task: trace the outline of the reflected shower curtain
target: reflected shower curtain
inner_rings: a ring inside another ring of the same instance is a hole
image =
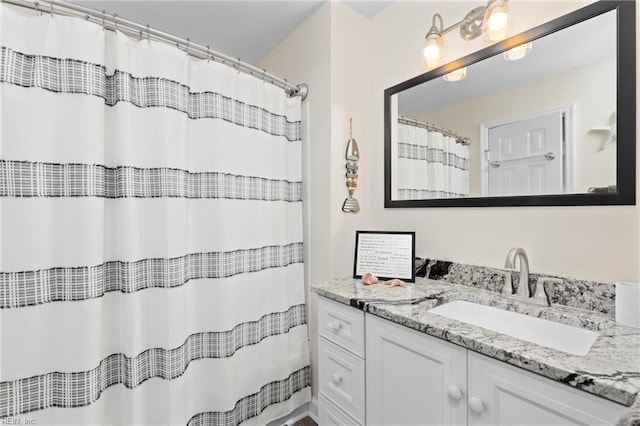
[[[217,63],[197,60],[174,47],[154,42],[133,40],[77,18],[46,15],[0,6],[0,421],[42,424],[180,424],[209,425],[262,424],[286,414],[310,399],[305,297],[304,292],[301,193],[300,99],[289,99],[281,89]]]
[[[442,133],[428,130],[424,127],[398,122],[398,200],[469,197],[469,150],[467,146],[457,143],[455,138],[443,135]]]

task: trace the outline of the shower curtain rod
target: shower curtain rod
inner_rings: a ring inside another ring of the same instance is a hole
[[[257,67],[219,52],[211,50],[210,47],[192,43],[189,38],[185,39],[176,36],[120,17],[116,14],[108,15],[105,10],[100,11],[59,0],[41,0],[37,1],[17,0],[0,0],[0,2],[35,10],[43,14],[49,13],[53,16],[55,14],[66,16],[82,17],[84,19],[101,25],[107,30],[118,31],[144,39],[153,40],[176,45],[179,49],[196,58],[213,60],[234,68],[239,71],[254,76],[283,89],[291,97],[300,96],[303,101],[308,94],[308,87],[306,83],[293,84],[288,81]]]
[[[416,119],[408,118],[403,116],[399,116],[398,121],[399,123],[423,128],[430,130],[436,131],[442,133],[447,136],[455,138],[457,143],[464,145],[471,145],[471,139],[467,137],[463,137],[454,132],[450,130],[434,124],[420,121]]]

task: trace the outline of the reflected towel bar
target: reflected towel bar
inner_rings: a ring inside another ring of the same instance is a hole
[[[536,155],[502,160],[498,161],[492,161],[489,163],[492,167],[496,168],[500,167],[501,164],[509,162],[529,160],[538,160],[545,159],[551,161],[555,159],[556,155],[552,152],[546,152],[548,153]]]

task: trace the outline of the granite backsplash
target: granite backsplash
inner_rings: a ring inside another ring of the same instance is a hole
[[[562,283],[545,282],[545,288],[552,303],[599,312],[615,318],[615,285],[611,283],[602,283],[549,274],[543,274],[530,272],[530,282],[532,293],[535,289],[539,277],[548,277],[560,279]],[[447,282],[455,283],[497,292],[501,292],[505,282],[505,270],[432,259],[416,257],[415,262],[416,276]],[[516,286],[519,281],[519,272],[511,272],[512,280]]]

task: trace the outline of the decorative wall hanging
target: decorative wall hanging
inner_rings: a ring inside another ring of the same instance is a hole
[[[350,118],[350,137],[347,144],[345,160],[346,158],[346,185],[348,189],[348,196],[345,200],[342,207],[342,212],[350,212],[357,213],[360,209],[358,200],[352,196],[353,195],[357,186],[358,172],[359,150],[356,140],[352,138],[352,118]]]

